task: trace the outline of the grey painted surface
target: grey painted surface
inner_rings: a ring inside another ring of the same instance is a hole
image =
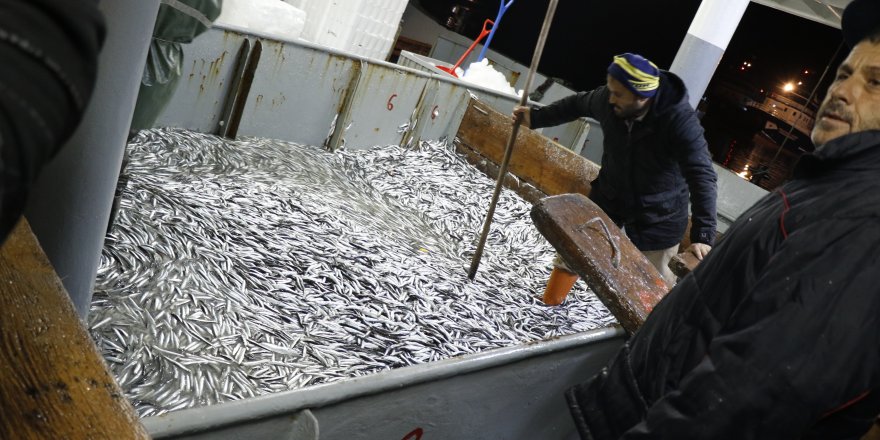
[[[199,36],[190,44],[183,46],[184,58],[182,65],[182,77],[164,112],[158,118],[155,126],[171,126],[189,129],[205,133],[212,133],[216,131],[235,70],[239,50],[246,36],[235,32],[228,32],[215,28]]]
[[[723,55],[724,50],[691,34],[687,34],[669,70],[681,77],[688,89],[691,106],[695,108],[704,94],[713,75]]]
[[[430,81],[430,76],[412,75],[406,70],[386,64],[367,64],[361,73],[359,84],[355,92],[349,112],[341,119],[343,128],[343,145],[355,148],[368,148],[377,145],[402,144],[405,136],[416,122],[415,117]]]
[[[761,198],[766,195],[768,191],[743,179],[731,171],[713,162],[718,178],[718,193],[717,206],[718,228],[719,232],[725,232],[731,223],[735,220],[746,210]]]
[[[26,211],[26,215],[43,248],[72,299],[80,317],[85,318],[88,312],[125,144],[160,0],[115,0],[100,2],[99,8],[106,18],[107,36],[99,58],[97,85],[80,126],[61,152],[43,171],[33,190]]]
[[[592,126],[586,119],[581,119],[559,126],[543,128],[540,132],[547,137],[555,140],[562,145],[580,154],[580,152],[590,133]],[[517,96],[498,93],[481,93],[471,84],[456,80],[456,82],[469,89],[483,101],[497,110],[504,113],[512,113],[512,109],[518,104]],[[397,64],[428,72],[435,72],[441,75],[446,73],[436,69],[435,65],[448,66],[448,63],[408,52],[402,52]],[[563,87],[556,85],[555,93],[563,93]]]
[[[232,26],[214,27],[185,48],[184,78],[156,125],[181,127],[211,133],[216,131],[235,70],[238,49],[245,38],[262,41],[263,51],[242,116],[238,135],[266,137],[322,146],[334,131],[332,149],[342,145],[355,149],[395,143],[411,143],[421,139],[438,139],[455,134],[468,99],[472,95],[503,112],[510,112],[517,101],[516,97],[463,82],[433,67],[431,63],[411,54],[412,60],[402,57],[399,65],[357,57],[299,41],[277,41],[256,33],[246,33]],[[549,137],[558,137],[561,144],[578,152],[589,131],[582,120],[550,129]]]
[[[266,439],[289,438],[301,410],[309,409],[317,421],[321,440],[347,439],[400,439],[420,428],[426,439],[565,439],[574,437],[574,428],[563,397],[564,390],[595,375],[616,352],[623,340],[623,332],[618,326],[559,338],[398,369],[305,389],[179,412],[143,419],[145,427],[155,439]]]
[[[264,39],[262,55],[243,114],[239,134],[243,136],[257,136],[298,142],[310,145],[322,145],[342,108],[343,101],[347,93],[353,93],[359,71],[366,65],[365,61],[323,51],[313,47]]]
[[[604,148],[604,137],[601,125],[597,122],[599,121],[589,120],[592,121],[588,137],[584,142],[580,155],[597,164],[601,165],[602,161],[601,161]]]

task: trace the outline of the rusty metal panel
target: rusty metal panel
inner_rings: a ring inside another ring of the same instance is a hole
[[[184,59],[182,66],[182,76],[174,93],[167,106],[156,122],[156,126],[169,126],[185,128],[207,133],[211,133],[216,130],[226,97],[235,72],[237,54],[246,35],[213,27],[190,44],[183,45]]]
[[[376,145],[401,144],[415,124],[419,105],[422,101],[431,76],[418,74],[391,64],[365,63],[348,112],[341,118],[342,136],[338,144],[331,147],[335,148],[343,146],[349,149],[369,148]]]
[[[578,154],[580,154],[589,133],[591,127],[589,123],[582,119],[554,127],[549,127],[542,129],[542,134]]]
[[[337,116],[341,112],[347,93],[351,93],[357,82],[357,72],[364,61],[308,46],[262,39],[263,51],[244,110],[239,131],[240,136],[257,136],[292,141],[314,145],[323,145],[333,129]]]
[[[429,92],[426,96],[425,103],[422,107],[419,118],[419,130],[416,134],[419,139],[430,140],[440,139],[454,134],[457,130],[470,98],[470,94],[467,89],[453,82],[434,79],[429,87]]]

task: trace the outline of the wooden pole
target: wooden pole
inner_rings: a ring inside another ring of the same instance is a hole
[[[473,280],[478,269],[496,207],[510,160],[518,131],[522,121],[522,115],[518,114],[514,119],[513,126],[505,151],[504,157],[500,166],[499,175],[477,247],[472,259],[468,277]],[[557,5],[559,0],[551,0],[545,18],[536,46],[519,104],[521,106],[526,106],[528,98],[528,91],[539,63]]]

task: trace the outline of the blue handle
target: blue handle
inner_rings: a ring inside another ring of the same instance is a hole
[[[514,0],[510,0],[505,4],[505,0],[501,0],[500,7],[499,11],[497,15],[492,29],[477,58],[477,62],[481,61],[485,56],[485,54],[496,31],[500,22],[502,17],[508,8],[513,4]]]

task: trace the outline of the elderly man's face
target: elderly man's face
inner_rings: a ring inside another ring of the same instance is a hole
[[[609,91],[609,104],[611,105],[616,116],[625,119],[633,119],[645,113],[648,107],[649,99],[639,97],[624,86],[621,82],[607,74],[606,85]]]
[[[838,71],[837,76],[820,108],[811,137],[815,146],[820,149],[829,141],[847,134],[880,128],[880,44],[864,41],[855,46]]]

